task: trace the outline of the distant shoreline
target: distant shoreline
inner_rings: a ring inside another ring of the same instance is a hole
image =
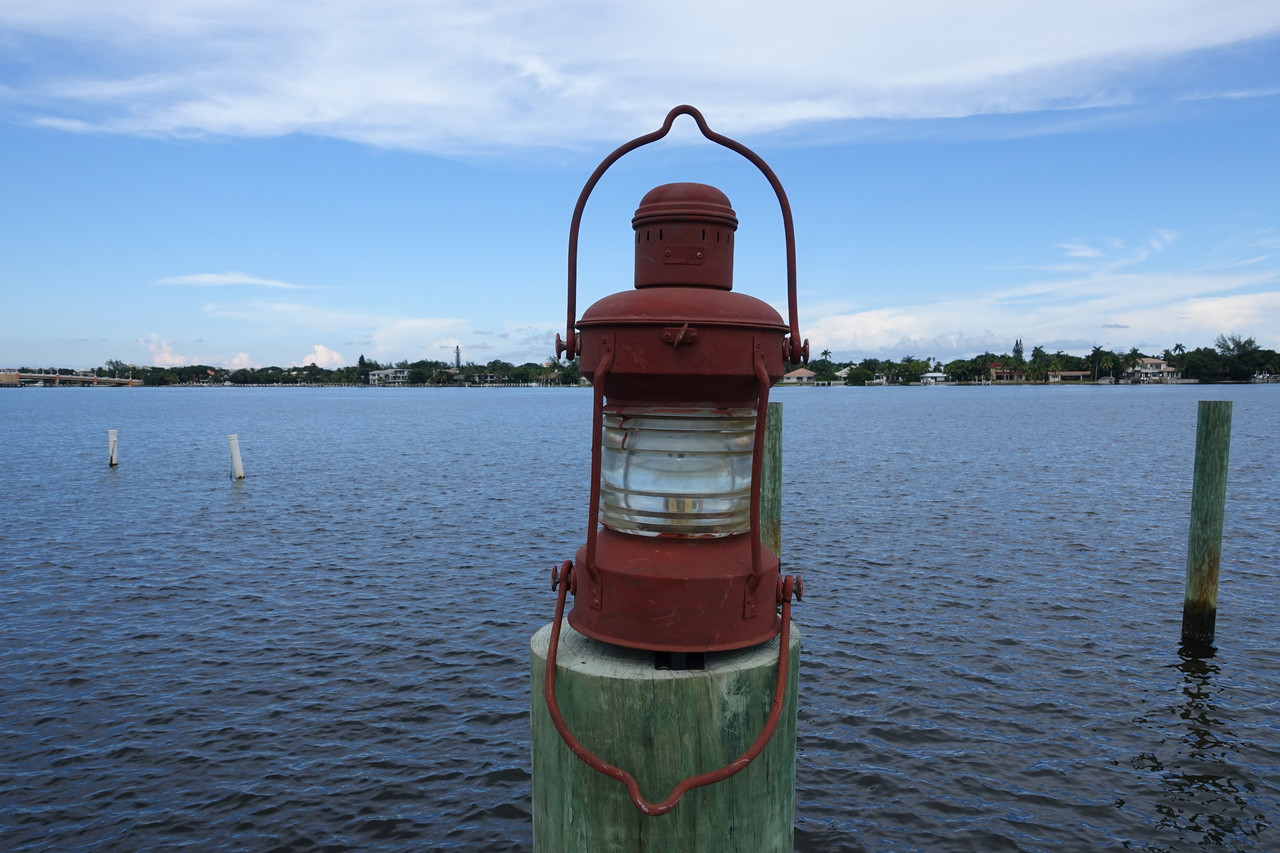
[[[507,389],[517,388],[532,389],[590,389],[591,385],[550,385],[505,383],[441,385],[408,385],[380,386],[350,383],[217,384],[204,383],[154,385],[110,385],[68,381],[52,383],[1,383],[0,388],[10,389],[25,388],[123,388],[178,389],[212,388],[221,389],[325,389],[340,388],[442,390]],[[1187,386],[1215,387],[1231,385],[1280,384],[1280,376],[1261,381],[1226,380],[1215,382],[1204,382],[1197,379],[1155,383],[1120,381],[1111,383],[1093,382],[1052,383],[1046,382],[952,382],[928,384],[920,383],[873,385],[847,385],[843,383],[781,383],[771,386],[773,390],[841,387],[846,388],[933,388],[956,387],[1021,388],[1031,387],[1044,388],[1168,387]]]

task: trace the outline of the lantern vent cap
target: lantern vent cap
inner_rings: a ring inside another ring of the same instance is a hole
[[[700,221],[734,230],[738,227],[738,220],[727,196],[717,188],[705,184],[689,182],[679,182],[661,185],[649,191],[642,199],[632,220],[633,227],[637,229],[663,222]]]

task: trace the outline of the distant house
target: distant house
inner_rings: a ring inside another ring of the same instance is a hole
[[[1049,371],[1047,377],[1049,383],[1074,382],[1087,382],[1091,375],[1089,371],[1071,371],[1059,370],[1057,371]]]
[[[813,384],[816,373],[805,368],[799,368],[784,375],[781,381],[782,384]]]
[[[921,375],[920,381],[921,385],[934,385],[945,384],[947,381],[947,376],[945,372],[928,372]]]
[[[1018,383],[1025,382],[1026,378],[1025,371],[1020,371],[999,361],[992,361],[988,365],[990,373],[991,381],[995,383]]]
[[[1135,366],[1128,369],[1125,374],[1135,383],[1142,384],[1160,383],[1179,378],[1180,374],[1163,359],[1150,357],[1142,357]]]
[[[392,368],[372,371],[369,372],[368,381],[371,386],[381,386],[404,385],[408,384],[410,371],[406,368]]]

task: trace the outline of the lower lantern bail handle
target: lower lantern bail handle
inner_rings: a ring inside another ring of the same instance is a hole
[[[551,587],[557,591],[557,605],[548,647],[544,688],[547,709],[560,736],[572,752],[589,767],[624,784],[632,802],[641,813],[650,816],[659,816],[670,812],[688,791],[724,780],[742,770],[756,758],[772,738],[778,724],[785,701],[789,665],[791,610],[792,598],[802,598],[803,582],[799,577],[787,576],[779,581],[778,598],[782,606],[777,674],[769,716],[760,734],[747,750],[735,760],[716,770],[688,777],[676,785],[665,799],[657,803],[651,803],[642,796],[636,779],[628,772],[599,758],[579,741],[570,730],[560,710],[555,693],[557,654],[567,595],[573,574],[573,561],[566,561],[553,574]]]

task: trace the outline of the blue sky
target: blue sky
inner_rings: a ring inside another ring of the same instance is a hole
[[[1056,3],[992,2],[601,3],[582,0],[395,0],[283,2],[272,0],[121,0],[87,9],[79,1],[0,2],[0,367],[202,363],[232,367],[437,359],[546,361],[564,322],[566,242],[573,205],[590,171],[617,145],[658,127],[672,105],[695,104],[715,130],[745,142],[770,163],[788,191],[796,220],[801,333],[837,358],[964,357],[1023,344],[1073,352],[1209,345],[1218,333],[1238,333],[1280,350],[1280,5],[1269,2],[1164,0]],[[745,160],[702,139],[684,118],[668,138],[620,160],[593,194],[582,228],[579,307],[631,284],[631,213],[646,190],[665,181],[698,180],[724,189],[740,216],[735,286],[786,309],[781,223],[770,188]]]

